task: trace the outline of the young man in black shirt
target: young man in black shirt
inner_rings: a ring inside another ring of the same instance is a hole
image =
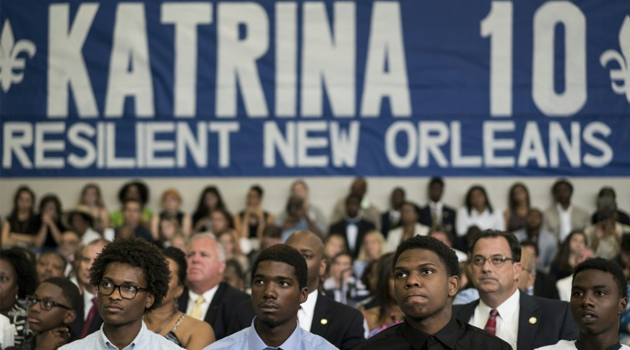
[[[459,287],[458,262],[456,255],[450,248],[435,238],[423,236],[414,236],[400,244],[395,254],[393,262],[393,272],[395,284],[395,297],[405,316],[405,322],[389,328],[369,339],[355,349],[385,349],[389,350],[406,349],[423,350],[458,349],[508,350],[512,348],[504,341],[482,330],[454,318],[452,314],[452,301]]]

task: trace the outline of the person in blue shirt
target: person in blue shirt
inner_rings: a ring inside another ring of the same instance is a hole
[[[277,244],[262,251],[252,266],[252,303],[256,315],[251,326],[218,341],[205,348],[204,350],[242,349],[257,350],[281,349],[285,350],[338,349],[323,338],[306,331],[299,327],[297,315],[301,303],[305,302],[308,297],[307,277],[308,271],[306,261],[298,251],[290,246],[283,244]]]

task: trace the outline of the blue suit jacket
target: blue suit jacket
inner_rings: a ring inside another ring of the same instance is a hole
[[[526,295],[525,293],[519,291],[520,295],[520,306],[519,325],[517,341],[517,350],[530,350],[544,346],[555,344],[560,340],[576,340],[578,335],[578,330],[572,318],[569,306],[567,302]],[[469,322],[473,315],[475,309],[479,303],[479,298],[471,303],[453,306],[453,314],[459,319],[464,322]]]

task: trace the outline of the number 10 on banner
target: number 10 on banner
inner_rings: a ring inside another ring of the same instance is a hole
[[[586,21],[583,13],[577,6],[567,1],[552,1],[544,4],[535,11],[533,23],[533,57],[532,80],[532,96],[537,108],[547,116],[568,117],[580,111],[587,99],[586,80]],[[481,21],[480,33],[483,38],[490,37],[491,42],[490,95],[490,114],[496,117],[508,117],[512,115],[513,37],[513,3],[505,1],[493,1],[489,14]],[[565,43],[564,68],[565,88],[563,92],[557,92],[554,85],[554,53],[555,27],[558,23],[564,26]]]

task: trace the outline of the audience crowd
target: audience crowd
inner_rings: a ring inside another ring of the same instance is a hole
[[[366,178],[357,178],[329,211],[310,201],[308,184],[301,179],[291,183],[285,209],[265,207],[263,187],[254,184],[247,190],[243,208],[227,208],[219,188],[210,185],[201,191],[194,212],[182,211],[183,198],[175,187],[160,193],[160,208],[147,208],[151,188],[136,179],[119,188],[117,208],[106,208],[98,183],[85,184],[74,207],[64,207],[56,194],[45,194],[39,201],[30,187],[22,186],[14,193],[12,211],[2,218],[0,261],[0,349],[37,349],[138,348],[235,349],[257,344],[272,348],[324,348],[353,349],[404,348],[412,339],[429,349],[462,347],[471,342],[497,349],[529,350],[543,346],[592,349],[593,344],[610,346],[610,338],[594,340],[584,318],[592,317],[573,302],[590,303],[585,295],[597,271],[609,273],[619,297],[616,330],[620,344],[630,344],[630,309],[626,310],[630,276],[630,216],[617,206],[615,189],[606,186],[594,195],[598,209],[592,214],[572,203],[573,185],[566,179],[558,179],[550,189],[554,202],[549,208],[532,208],[528,187],[516,182],[506,194],[508,207],[503,211],[492,205],[485,187],[476,184],[467,190],[460,207],[442,202],[446,184],[439,178],[430,179],[426,204],[408,201],[404,187],[393,188],[387,209],[380,210],[368,199]],[[577,280],[582,292],[575,294]]]

